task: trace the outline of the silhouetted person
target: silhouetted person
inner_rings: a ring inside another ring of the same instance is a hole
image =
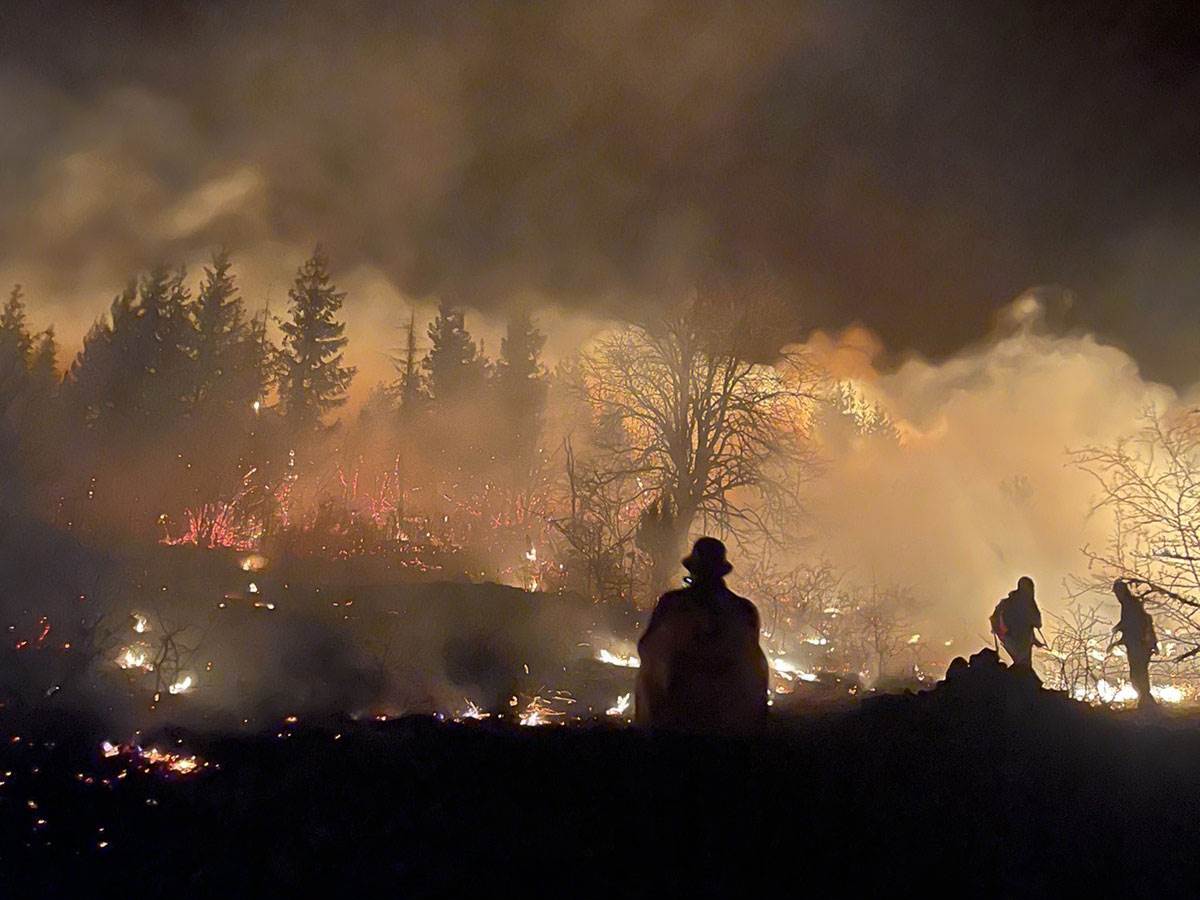
[[[731,570],[723,543],[707,536],[696,541],[691,553],[682,563],[691,575],[688,587],[666,593],[659,600],[637,649],[641,660],[636,689],[636,722],[646,726],[682,731],[733,732],[756,728],[765,720],[769,669],[759,643],[759,617],[754,604],[728,590],[723,577]]]
[[[1142,600],[1132,594],[1125,580],[1116,580],[1112,589],[1121,606],[1120,619],[1113,628],[1114,635],[1121,634],[1108,646],[1110,651],[1119,643],[1124,644],[1130,669],[1130,681],[1138,693],[1138,707],[1155,705],[1155,701],[1152,695],[1148,668],[1151,656],[1158,651],[1157,638],[1152,618],[1145,610]]]
[[[1023,667],[1032,671],[1032,650],[1034,646],[1045,647],[1044,643],[1036,637],[1035,630],[1040,629],[1042,624],[1041,614],[1036,602],[1034,584],[1031,578],[1024,576],[1019,579],[1016,589],[1008,594],[996,607],[991,617],[991,626],[993,632],[1012,660],[1014,667]]]

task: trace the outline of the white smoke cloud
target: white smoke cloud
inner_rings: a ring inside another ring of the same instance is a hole
[[[1032,294],[1017,299],[1001,319],[1010,330],[990,342],[936,364],[914,357],[890,372],[879,372],[872,364],[883,349],[877,338],[859,327],[835,336],[816,334],[807,346],[816,358],[890,413],[902,435],[899,444],[878,440],[855,440],[835,450],[825,477],[815,487],[812,509],[822,535],[819,547],[858,580],[911,584],[925,605],[925,614],[943,639],[987,639],[986,616],[1023,573],[1036,579],[1043,608],[1062,608],[1065,578],[1084,569],[1081,546],[1107,540],[1111,523],[1106,513],[1093,513],[1094,488],[1087,476],[1070,466],[1068,451],[1085,445],[1110,442],[1132,430],[1147,407],[1164,408],[1178,401],[1174,390],[1144,379],[1130,355],[1089,335],[1062,336],[1038,331],[1041,309]]]

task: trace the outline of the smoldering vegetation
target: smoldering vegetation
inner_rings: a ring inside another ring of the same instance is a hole
[[[429,718],[280,723],[274,734],[204,736],[180,730],[142,736],[147,747],[168,747],[196,767],[177,770],[117,753],[97,760],[93,746],[46,722],[0,744],[6,802],[0,805],[0,868],[13,888],[31,895],[126,892],[131,882],[152,893],[227,891],[231,882],[250,892],[329,890],[444,897],[481,889],[557,895],[565,882],[598,892],[638,896],[686,893],[722,897],[739,891],[808,889],[831,895],[894,892],[898,882],[924,890],[1049,895],[1063,890],[1186,895],[1197,865],[1185,839],[1200,788],[1193,765],[1198,736],[1191,721],[1112,715],[1021,684],[992,659],[965,663],[937,690],[920,696],[879,698],[858,709],[784,723],[753,739],[682,737],[614,727],[515,728],[492,722],[440,723]]]
[[[515,713],[553,698],[564,717],[628,712],[629,656],[646,608],[675,575],[688,539],[709,531],[732,545],[735,586],[758,602],[779,702],[827,681],[843,692],[923,682],[956,654],[986,642],[986,613],[1020,573],[1033,575],[1060,632],[1042,670],[1056,687],[1103,702],[1122,695],[1120,659],[1102,646],[1106,577],[1137,577],[1171,625],[1160,669],[1165,677],[1191,677],[1171,662],[1195,644],[1187,582],[1100,547],[1188,542],[1189,529],[1120,517],[1121,488],[1140,460],[1155,474],[1153,438],[1097,491],[1094,448],[1116,448],[1150,416],[1169,426],[1188,417],[1187,398],[1142,378],[1129,356],[1089,335],[1056,333],[1043,320],[1043,297],[1024,295],[1003,315],[992,338],[939,364],[915,358],[884,368],[880,341],[862,328],[761,354],[766,334],[778,335],[774,284],[704,283],[669,309],[600,331],[579,353],[546,366],[537,310],[513,312],[494,358],[471,333],[465,310],[443,301],[432,320],[396,328],[391,374],[357,410],[345,405],[354,380],[340,290],[319,250],[296,271],[287,308],[271,319],[248,314],[230,256],[218,252],[198,276],[161,266],[130,281],[60,379],[53,331],[38,331],[20,289],[4,305],[5,431],[6,676],[14,705],[90,707],[122,730],[174,716],[236,723],[308,711]],[[1171,458],[1185,462],[1161,503],[1184,491],[1195,445],[1186,429],[1174,432]],[[1087,636],[1064,616],[1093,603]],[[606,668],[586,662],[604,649],[616,663]]]
[[[601,647],[631,646],[640,623],[633,609],[594,605],[568,593],[535,594],[502,585],[438,581],[355,584],[312,566],[280,566],[271,573],[246,573],[233,553],[158,547],[135,557],[98,559],[80,550],[74,559],[42,534],[24,552],[9,542],[4,578],[13,589],[6,612],[19,617],[37,610],[45,631],[11,653],[2,671],[6,721],[17,728],[46,717],[76,719],[74,730],[95,740],[174,726],[218,732],[269,729],[289,716],[311,721],[350,716],[374,719],[415,712],[458,715],[474,706],[514,720],[535,695],[554,705],[565,687],[573,689],[554,711],[580,718],[601,717],[617,695],[632,691],[632,672],[603,665],[594,658]],[[47,581],[27,576],[35,565],[47,566],[57,574]]]

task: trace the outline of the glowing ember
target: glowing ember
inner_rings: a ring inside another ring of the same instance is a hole
[[[631,693],[627,693],[619,696],[616,701],[615,705],[606,711],[606,715],[617,717],[625,716],[631,705]]]
[[[176,695],[184,693],[191,689],[194,683],[191,675],[187,675],[173,683],[168,688],[169,694]]]
[[[151,661],[149,648],[145,645],[140,643],[127,646],[120,652],[115,661],[119,667],[126,670],[135,669],[146,671],[152,671],[154,667]]]
[[[136,612],[131,614],[133,621],[134,619],[132,628],[135,633],[142,634],[149,631],[150,627],[146,616]]]
[[[460,713],[456,718],[459,720],[464,720],[468,719],[475,720],[483,720],[489,718],[491,714],[482,710],[476,702],[470,699],[464,698],[467,705],[465,710]]]
[[[151,765],[162,765],[175,774],[185,775],[193,773],[199,766],[201,762],[195,755],[188,756],[168,751],[161,751],[156,748],[145,750],[137,747],[137,753],[143,760]]]
[[[167,531],[160,542],[173,546],[188,544],[210,548],[227,548],[244,551],[253,551],[263,535],[264,527],[261,521],[243,510],[251,491],[255,468],[251,468],[243,476],[240,488],[230,500],[221,500],[201,505],[198,509],[188,508],[184,514],[188,526],[183,534],[173,538]],[[160,519],[165,529],[168,517],[164,514]]]
[[[106,740],[101,743],[102,754],[106,759],[121,756],[128,756],[131,762],[140,762],[149,767],[159,766],[171,773],[183,776],[191,774],[208,764],[195,755],[189,755],[153,748],[145,749],[136,745],[116,745]],[[119,777],[125,777],[123,772]]]
[[[258,572],[263,570],[266,566],[268,562],[266,557],[257,553],[252,553],[243,557],[239,562],[239,566],[243,572]]]
[[[539,696],[535,696],[521,713],[519,717],[519,725],[524,726],[534,727],[552,724],[551,719],[563,715],[551,707]]]
[[[610,665],[628,668],[640,668],[640,659],[635,655],[622,655],[612,652],[605,648],[601,648],[597,653],[595,657],[598,661]]]

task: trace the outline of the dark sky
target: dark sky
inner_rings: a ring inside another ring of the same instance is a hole
[[[187,258],[220,242],[246,257],[323,241],[341,267],[371,262],[408,296],[447,291],[484,310],[530,293],[573,307],[627,314],[713,274],[729,279],[769,277],[806,325],[867,324],[893,348],[940,356],[987,335],[998,309],[1030,286],[1045,286],[1063,326],[1088,328],[1131,349],[1149,375],[1183,384],[1200,373],[1200,20],[1186,3],[588,3],[160,3],[7,3],[0,7],[0,275],[20,275],[57,303],[98,313],[127,274],[160,258]]]

